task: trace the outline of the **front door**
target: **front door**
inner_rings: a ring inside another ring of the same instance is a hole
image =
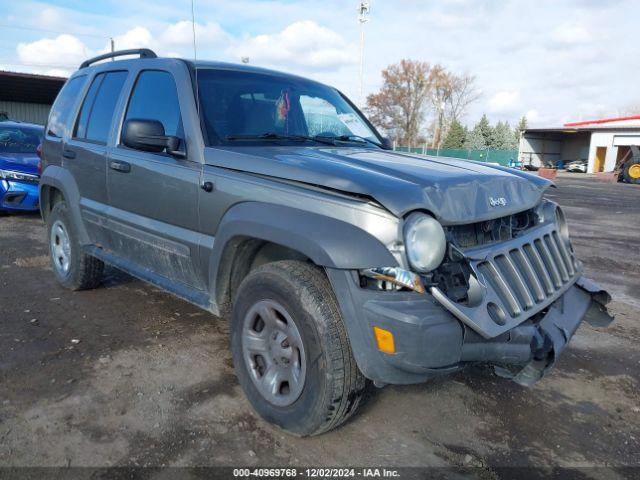
[[[107,184],[110,208],[109,225],[112,237],[111,249],[121,258],[131,263],[132,268],[141,268],[169,281],[200,290],[204,289],[203,280],[197,273],[195,266],[199,244],[197,202],[201,164],[189,159],[189,151],[186,158],[176,158],[166,153],[154,153],[131,149],[120,144],[111,151],[108,161]],[[144,70],[139,73],[132,90],[122,125],[129,119],[147,119],[160,121],[164,125],[165,134],[179,137],[183,149],[185,140],[176,85],[172,73],[162,70]]]

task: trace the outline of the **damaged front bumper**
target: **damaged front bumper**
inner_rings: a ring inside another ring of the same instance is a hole
[[[593,282],[581,276],[575,277],[551,303],[531,317],[491,338],[479,333],[447,309],[431,294],[417,294],[413,292],[378,292],[358,287],[357,273],[334,269],[327,270],[341,307],[356,360],[363,374],[377,384],[405,384],[422,382],[437,375],[450,373],[469,363],[486,363],[494,365],[498,374],[512,379],[521,385],[531,385],[544,376],[555,363],[582,321],[601,327],[609,325],[613,319],[605,307],[611,296]],[[373,326],[393,333],[395,348],[394,353],[385,353],[376,348]]]

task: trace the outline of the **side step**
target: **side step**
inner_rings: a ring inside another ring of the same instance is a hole
[[[134,263],[121,258],[110,253],[101,248],[91,245],[83,248],[86,253],[99,259],[105,263],[113,266],[141,280],[154,285],[180,298],[206,310],[215,313],[210,300],[209,294],[204,291],[195,289],[183,284],[174,282],[147,269],[145,269]]]

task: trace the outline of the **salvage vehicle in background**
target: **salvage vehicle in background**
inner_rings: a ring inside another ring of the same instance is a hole
[[[0,121],[0,211],[37,211],[39,207],[38,198],[38,184],[39,178],[38,165],[39,161],[37,150],[43,138],[43,127],[39,125],[10,121]]]
[[[640,184],[640,146],[630,146],[629,149],[628,155],[619,162],[617,169],[619,172],[619,180],[627,183]]]
[[[424,382],[476,362],[494,365],[498,373],[526,386],[535,383],[552,367],[583,320],[603,327],[612,320],[605,307],[611,297],[586,277],[572,247],[566,220],[560,206],[544,197],[552,182],[514,169],[468,161],[398,154],[340,91],[308,79],[251,66],[157,57],[151,50],[143,49],[102,55],[83,63],[60,91],[49,117],[42,153],[41,212],[46,224],[53,271],[60,284],[75,291],[98,286],[106,262],[231,321],[231,351],[239,382],[255,410],[267,420],[296,435],[318,435],[341,424],[358,410],[368,378],[378,386]],[[97,63],[110,58],[134,54],[141,58]]]
[[[587,171],[588,162],[585,160],[577,160],[569,162],[566,165],[566,171],[568,172],[581,173],[586,173]]]

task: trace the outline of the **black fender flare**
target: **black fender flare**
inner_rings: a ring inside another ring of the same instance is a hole
[[[224,215],[217,230],[209,264],[209,284],[212,298],[220,301],[220,286],[217,281],[228,273],[222,268],[226,247],[236,238],[252,238],[278,244],[296,251],[310,259],[318,266],[337,269],[358,269],[385,266],[397,266],[398,262],[383,243],[366,231],[354,225],[338,219],[288,206],[258,202],[243,202],[233,206]]]
[[[56,165],[50,165],[45,168],[42,174],[39,182],[40,208],[42,218],[45,219],[45,213],[42,208],[47,208],[43,201],[45,198],[42,191],[47,187],[53,187],[62,192],[75,227],[81,244],[89,244],[89,238],[83,224],[80,209],[80,193],[76,181],[68,170]]]

